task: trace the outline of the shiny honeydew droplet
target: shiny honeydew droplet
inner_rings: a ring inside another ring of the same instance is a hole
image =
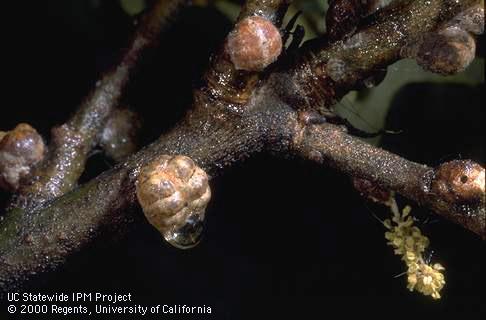
[[[204,214],[197,213],[193,213],[187,217],[185,224],[179,227],[175,227],[168,230],[163,233],[163,236],[166,241],[173,246],[180,249],[189,249],[194,247],[199,244],[202,237],[204,226]]]

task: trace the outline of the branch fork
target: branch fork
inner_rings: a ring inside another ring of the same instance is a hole
[[[239,70],[224,46],[212,59],[212,63],[204,78],[204,85],[195,91],[193,105],[186,118],[152,144],[123,160],[120,164],[84,185],[74,188],[83,169],[87,154],[96,145],[107,120],[119,102],[127,82],[143,49],[150,47],[159,32],[167,26],[168,20],[186,1],[160,0],[143,21],[120,65],[104,77],[101,84],[67,123],[54,130],[54,144],[50,146],[48,158],[36,168],[30,184],[24,184],[0,226],[0,288],[7,291],[25,284],[35,274],[51,270],[62,264],[68,256],[79,251],[103,233],[122,229],[140,218],[136,186],[142,168],[163,155],[170,157],[185,155],[203,172],[211,176],[221,173],[225,167],[263,150],[286,155],[291,154],[319,163],[331,166],[355,178],[362,179],[384,190],[394,191],[436,212],[485,238],[484,167],[470,161],[447,162],[435,169],[409,161],[382,149],[371,146],[348,134],[341,127],[322,121],[322,113],[331,112],[332,105],[351,89],[358,87],[401,57],[402,49],[421,35],[436,31],[453,23],[459,25],[482,10],[482,2],[475,0],[454,1],[450,0],[411,1],[399,0],[362,20],[353,18],[353,26],[340,35],[336,26],[330,26],[334,35],[305,42],[295,53],[295,60],[280,59],[273,65],[262,70]],[[247,19],[258,16],[279,27],[289,4],[288,0],[247,0],[236,25]],[[473,24],[467,31],[483,29]]]

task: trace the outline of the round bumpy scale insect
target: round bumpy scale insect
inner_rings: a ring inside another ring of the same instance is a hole
[[[211,197],[207,174],[195,164],[193,160],[185,156],[176,156],[162,155],[143,167],[137,180],[136,191],[138,200],[148,221],[161,233],[165,240],[175,247],[183,249],[190,248],[198,244],[202,233],[206,207]]]
[[[425,34],[420,41],[406,45],[401,50],[402,57],[410,58],[414,58],[420,66],[429,71],[444,75],[451,75],[462,71],[475,59],[476,45],[474,38],[468,32],[454,26],[436,32]]]
[[[33,166],[39,163],[45,157],[45,146],[42,138],[34,128],[27,124],[21,123],[12,130],[7,132],[0,132],[0,188],[15,192],[19,186],[21,179],[29,175]]]
[[[232,32],[228,36],[226,44],[226,50],[230,58],[236,69],[250,71],[261,71],[276,60],[282,51],[282,39],[279,31],[271,21],[259,16],[252,16],[244,19],[237,24]]]

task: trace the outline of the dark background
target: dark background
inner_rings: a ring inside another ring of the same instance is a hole
[[[335,318],[331,312],[338,312],[339,318],[356,313],[363,316],[414,317],[485,319],[485,244],[478,237],[411,204],[421,229],[431,239],[432,259],[446,266],[446,284],[440,302],[407,290],[405,277],[393,277],[404,271],[404,265],[386,244],[383,227],[371,214],[384,218],[390,214],[384,209],[366,202],[353,189],[347,177],[328,169],[293,159],[280,159],[267,155],[259,155],[226,171],[211,182],[213,197],[207,212],[207,224],[203,241],[193,250],[180,251],[165,244],[158,233],[146,223],[135,225],[127,236],[114,242],[93,245],[74,257],[58,272],[39,280],[32,292],[105,292],[132,293],[136,303],[147,305],[166,304],[206,305],[212,307],[213,315],[194,317],[199,319],[276,318]],[[52,1],[20,1],[2,9],[2,100],[0,108],[0,128],[7,131],[20,122],[30,123],[47,138],[52,125],[63,123],[124,46],[133,27],[131,18],[120,8],[117,1]],[[394,99],[387,121],[387,129],[404,129],[402,134],[383,138],[383,147],[415,161],[434,165],[457,158],[469,158],[484,163],[484,138],[482,128],[484,121],[484,87],[461,84],[414,83],[403,87]],[[147,144],[182,117],[191,100],[191,92],[207,64],[210,52],[219,44],[231,25],[224,15],[211,8],[193,8],[185,11],[180,20],[162,37],[160,48],[147,57],[129,88],[125,101],[142,116],[144,123],[142,136],[143,144]],[[100,154],[90,158],[83,182],[110,168],[111,163]],[[6,202],[7,194],[0,193],[1,202]]]

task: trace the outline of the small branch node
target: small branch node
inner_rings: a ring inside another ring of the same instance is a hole
[[[133,153],[137,150],[138,138],[139,131],[141,127],[141,119],[136,113],[126,108],[114,110],[108,119],[103,130],[102,131],[99,138],[99,143],[107,156],[118,162],[129,155]]]

